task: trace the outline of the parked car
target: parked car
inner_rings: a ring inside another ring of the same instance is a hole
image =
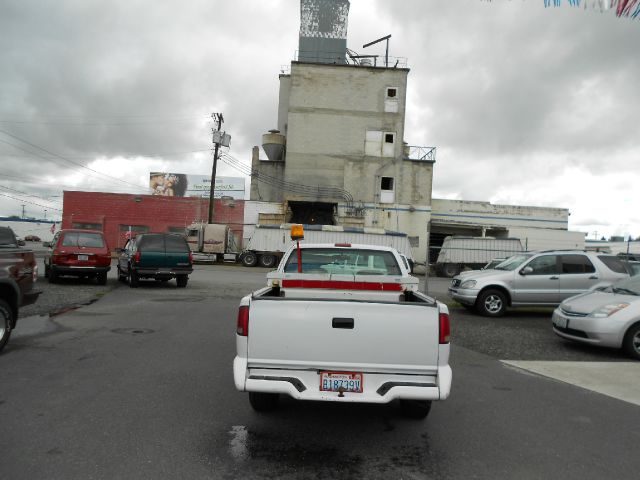
[[[39,236],[35,235],[26,235],[24,239],[26,240],[24,241],[36,242],[40,242],[41,240]]]
[[[453,279],[449,288],[449,296],[467,308],[476,310],[485,316],[502,316],[508,307],[529,306],[556,306],[566,298],[600,287],[604,287],[629,276],[628,272],[623,262],[615,256],[595,252],[573,251],[545,251],[513,255],[492,270],[469,272],[465,275],[458,275]]]
[[[627,261],[629,262],[624,262],[626,263],[629,270],[630,275],[633,276],[640,274],[640,261]]]
[[[501,258],[495,258],[488,262],[481,270],[489,270],[493,269],[498,265],[507,259],[503,257]]]
[[[175,277],[178,287],[183,288],[187,286],[189,275],[193,270],[193,257],[187,242],[184,237],[178,234],[158,233],[139,234],[128,241],[123,249],[119,250],[119,255],[117,268],[119,281],[128,281],[129,286],[133,288],[138,287],[140,279],[151,278],[157,281],[167,281]]]
[[[96,278],[99,285],[106,285],[107,275],[111,267],[111,253],[102,232],[98,231],[71,229],[65,229],[57,232],[51,242],[45,242],[44,246],[48,248],[44,261],[45,269],[44,274],[50,283],[56,283],[61,276],[71,276],[85,278]]]
[[[33,251],[27,249],[19,248],[18,241],[10,227],[0,227],[0,352],[8,342],[12,331],[16,326],[20,307],[34,303],[41,292],[36,290],[34,286],[37,279],[37,273],[38,269]]]
[[[636,359],[640,360],[640,276],[636,276],[615,283],[606,288],[572,297],[562,302],[558,308],[554,311],[552,319],[553,331],[561,337],[578,342],[599,346],[622,348],[627,354]]]

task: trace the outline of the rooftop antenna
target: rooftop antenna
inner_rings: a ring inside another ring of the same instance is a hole
[[[391,38],[391,34],[373,41],[362,46],[364,47],[361,48],[366,48],[373,45],[386,40],[386,46],[385,63],[385,67],[388,67],[389,47],[389,39]]]

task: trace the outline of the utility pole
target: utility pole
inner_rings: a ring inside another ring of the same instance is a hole
[[[211,180],[209,200],[208,222],[209,224],[213,223],[214,211],[214,194],[216,174],[218,155],[220,143],[220,134],[221,126],[224,121],[223,115],[220,113],[213,113],[212,117],[217,123],[217,130],[213,130],[213,136],[214,150],[212,171]]]
[[[426,236],[426,254],[425,271],[424,282],[422,291],[425,295],[429,295],[429,269],[430,247],[430,241],[429,243],[430,235],[430,230],[429,226],[431,221],[427,221]]]

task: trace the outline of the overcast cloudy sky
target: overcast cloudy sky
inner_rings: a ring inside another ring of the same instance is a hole
[[[149,171],[172,171],[197,174],[211,172],[210,113],[223,112],[225,130],[232,135],[231,155],[249,165],[252,146],[260,143],[262,134],[276,125],[279,71],[291,62],[298,46],[299,0],[195,0],[185,1],[117,0],[0,0],[0,215],[20,214],[24,203],[28,217],[60,216],[62,189],[73,189],[145,193]],[[571,8],[544,8],[544,0],[351,0],[348,47],[359,53],[383,53],[383,44],[363,51],[362,44],[391,33],[390,55],[407,58],[410,70],[405,140],[412,145],[437,146],[433,197],[489,201],[496,203],[569,208],[571,229],[599,236],[616,234],[640,236],[640,55],[640,21],[614,17],[613,13]],[[222,162],[217,175],[240,176],[239,172]]]

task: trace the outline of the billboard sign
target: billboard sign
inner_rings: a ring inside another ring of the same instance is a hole
[[[183,197],[201,197],[208,198],[210,193],[211,177],[208,175],[197,175],[162,172],[151,172],[149,186],[152,195],[172,196]],[[244,199],[245,185],[245,179],[242,177],[222,177],[216,177],[214,192],[214,198],[221,198],[225,195],[234,199]]]

